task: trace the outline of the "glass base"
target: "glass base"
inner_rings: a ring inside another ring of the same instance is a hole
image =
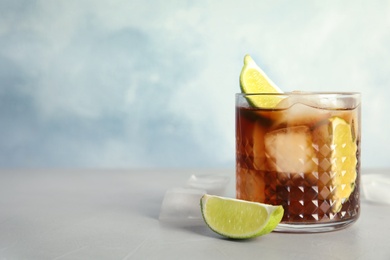
[[[343,221],[332,222],[324,223],[280,223],[274,230],[274,232],[289,233],[312,233],[327,232],[339,230],[347,227],[353,223],[358,219],[356,218],[352,218],[354,219],[350,219]]]

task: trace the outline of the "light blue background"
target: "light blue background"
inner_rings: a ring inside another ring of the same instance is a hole
[[[390,1],[149,1],[94,1],[64,0],[56,1],[22,0],[0,0],[0,167],[38,167],[140,168],[145,167],[234,167],[234,94],[239,91],[238,79],[244,55],[249,53],[282,90],[359,91],[363,94],[362,168],[390,167],[390,122],[389,118],[390,104]]]

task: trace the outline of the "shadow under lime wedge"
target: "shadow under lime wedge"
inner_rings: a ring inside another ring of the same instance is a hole
[[[248,54],[244,58],[244,64],[240,76],[240,86],[242,93],[249,94],[260,94],[279,93],[283,93],[279,87],[275,85],[264,72],[255,62]],[[275,108],[282,98],[277,95],[248,95],[247,97],[248,101],[252,106],[260,108]]]
[[[252,238],[267,234],[273,231],[280,222],[283,216],[284,211],[282,206],[276,206],[254,202],[247,201],[205,194],[201,197],[200,204],[202,213],[204,220],[210,229],[223,236],[233,239],[245,239]]]

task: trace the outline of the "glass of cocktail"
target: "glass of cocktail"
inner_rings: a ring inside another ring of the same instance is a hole
[[[361,138],[360,115],[360,94],[348,92],[297,92],[283,93],[279,91],[272,93],[250,93],[247,89],[245,93],[236,94],[236,191],[238,199],[258,202],[275,205],[282,205],[284,209],[284,216],[276,231],[287,232],[319,232],[335,230],[345,227],[356,221],[360,213],[359,190],[360,168],[360,142]]]

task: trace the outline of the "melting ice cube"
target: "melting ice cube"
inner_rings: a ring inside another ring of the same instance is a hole
[[[285,99],[278,104],[278,108],[283,109],[287,109],[283,112],[283,116],[277,121],[276,125],[282,125],[282,124],[290,126],[295,126],[304,125],[313,126],[317,122],[330,116],[330,111],[328,110],[318,108],[317,106],[308,100],[303,96],[292,96]]]
[[[200,225],[204,223],[201,213],[200,204],[200,198],[207,192],[204,190],[184,188],[175,188],[167,191],[165,194],[162,204],[159,217],[160,221],[177,225]]]
[[[296,95],[290,95],[277,105],[285,108],[291,106],[294,104],[299,103],[304,104],[311,107],[326,109],[336,109],[344,107],[349,102],[347,98],[340,98],[337,93],[331,94],[317,94],[313,95],[312,93],[306,92],[298,92],[297,90]]]
[[[229,182],[229,178],[224,176],[213,174],[207,174],[203,175],[191,175],[191,176],[187,182],[186,186],[190,188],[192,188],[204,190],[209,194],[222,196],[225,192],[227,185]]]
[[[361,176],[363,197],[366,201],[369,201],[375,203],[390,204],[390,175],[383,173],[376,173],[372,174],[364,174]]]
[[[300,173],[311,172],[316,169],[316,164],[313,160],[316,156],[316,154],[312,144],[312,138],[310,130],[307,126],[294,126],[280,129],[267,133],[265,137],[265,147],[268,166],[272,171],[291,173]]]

